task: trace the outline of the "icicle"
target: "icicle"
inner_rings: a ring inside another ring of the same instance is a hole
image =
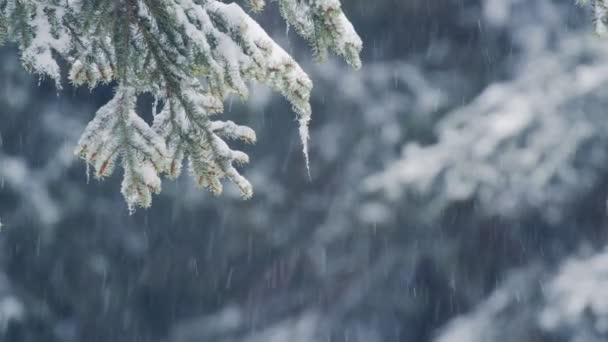
[[[86,184],[89,184],[90,180],[90,163],[87,162],[85,163],[86,167],[85,165],[86,171],[85,170],[86,177]]]
[[[299,133],[301,140],[305,162],[307,173],[309,180],[313,180],[312,179],[310,171],[309,152],[308,144],[309,136],[309,130],[308,126],[309,118],[300,119],[299,129]]]

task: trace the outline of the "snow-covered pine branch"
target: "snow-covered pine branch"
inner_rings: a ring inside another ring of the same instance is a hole
[[[302,143],[307,154],[308,124],[311,114],[309,102],[312,82],[301,68],[239,5],[215,0],[97,0],[85,1],[63,0],[0,0],[0,44],[6,41],[16,42],[20,48],[22,61],[27,69],[41,76],[48,76],[61,88],[60,58],[70,66],[69,79],[76,85],[87,85],[92,88],[99,83],[116,82],[116,94],[110,102],[100,109],[83,134],[76,152],[95,169],[95,176],[101,178],[110,175],[118,158],[125,171],[122,190],[130,209],[150,206],[152,194],[160,191],[160,174],[167,173],[172,178],[179,176],[183,159],[188,159],[191,172],[200,186],[209,187],[214,194],[222,191],[221,179],[226,178],[236,184],[245,198],[252,196],[252,186],[233,166],[249,161],[245,153],[231,149],[224,139],[236,139],[255,143],[255,134],[252,130],[229,121],[212,120],[212,115],[223,112],[223,100],[232,93],[247,98],[249,81],[259,82],[270,87],[288,99],[297,115]],[[329,50],[333,50],[355,68],[360,67],[359,53],[362,47],[362,42],[341,9],[339,0],[276,0],[287,23],[311,43],[316,57],[323,59]],[[135,112],[136,98],[143,93],[151,93],[163,106],[150,128]],[[248,0],[248,7],[253,11],[261,11],[265,5],[265,0]]]
[[[608,1],[604,0],[576,0],[578,4],[585,5],[590,5],[593,15],[593,21],[594,31],[597,35],[601,36],[605,36],[608,32]]]

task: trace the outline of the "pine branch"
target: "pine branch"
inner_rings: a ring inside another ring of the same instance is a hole
[[[161,189],[159,174],[166,170],[167,153],[164,141],[159,135],[146,124],[144,120],[135,113],[136,94],[132,88],[120,86],[113,99],[99,110],[94,118],[87,126],[79,142],[76,153],[95,168],[95,177],[100,179],[112,174],[117,160],[121,158],[121,164],[125,172],[121,190],[131,211],[136,206],[149,207],[151,203],[151,193],[159,193]]]
[[[583,5],[590,5],[592,12],[592,19],[593,23],[594,31],[598,36],[604,36],[608,34],[608,3],[604,0],[576,0],[577,3]]]
[[[115,82],[117,86],[115,98],[99,110],[83,134],[76,152],[95,169],[95,177],[100,178],[110,175],[118,159],[125,171],[122,190],[130,209],[150,206],[151,194],[160,191],[160,175],[166,172],[171,179],[180,175],[183,160],[187,159],[196,183],[218,194],[222,191],[222,180],[227,179],[237,186],[245,199],[252,195],[252,186],[234,167],[249,161],[245,153],[231,149],[224,140],[231,139],[255,143],[255,133],[249,128],[227,121],[212,120],[212,115],[223,112],[223,99],[232,94],[248,97],[248,83],[252,81],[267,85],[284,96],[291,103],[300,125],[300,133],[307,165],[308,124],[311,118],[310,97],[312,82],[298,64],[236,3],[227,4],[216,0],[92,0],[88,1],[38,0],[0,0],[0,42],[9,41],[18,43],[23,64],[34,73],[52,78],[60,88],[61,73],[58,60],[62,59],[69,64],[69,80],[76,85],[86,85],[92,88],[101,83]],[[284,17],[300,34],[311,42],[316,56],[322,60],[330,49],[342,56],[354,67],[360,67],[361,41],[344,15],[337,0],[277,0]],[[151,129],[135,112],[136,96],[148,92],[164,104]],[[265,6],[264,0],[248,0],[247,8],[260,12]]]

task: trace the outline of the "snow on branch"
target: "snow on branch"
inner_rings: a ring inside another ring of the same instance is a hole
[[[349,64],[358,69],[362,65],[359,57],[359,53],[362,47],[362,42],[351,24],[342,11],[339,0],[276,0],[279,4],[282,16],[287,20],[290,25],[293,25],[298,33],[309,41],[315,53],[316,57],[320,60],[324,60],[328,54],[328,50],[331,49],[346,59]]]
[[[605,173],[608,157],[605,147],[608,140],[608,125],[605,120],[606,88],[608,81],[608,67],[604,62],[608,49],[590,38],[565,39],[558,43],[559,53],[547,52],[534,57],[526,68],[514,79],[489,86],[471,103],[446,115],[436,127],[437,143],[423,146],[414,142],[404,145],[401,159],[391,164],[382,172],[367,178],[364,183],[368,191],[381,193],[391,200],[420,201],[438,214],[454,203],[471,201],[475,203],[477,212],[490,216],[519,217],[528,210],[538,210],[549,223],[561,219],[578,199],[597,184]],[[587,58],[588,64],[579,63],[583,58]]]
[[[137,205],[147,208],[151,203],[151,193],[159,193],[161,180],[158,175],[166,169],[166,157],[167,153],[163,139],[146,124],[144,120],[134,112],[136,97],[133,88],[120,86],[113,99],[99,110],[94,118],[87,126],[80,140],[76,153],[95,168],[95,177],[102,178],[111,174],[119,157],[125,173],[121,190],[131,210]]]
[[[229,121],[211,120],[212,115],[223,112],[223,102],[228,95],[237,94],[243,98],[248,97],[248,82],[259,82],[282,94],[291,104],[299,122],[301,139],[307,164],[308,124],[311,118],[310,97],[312,82],[298,64],[237,4],[210,0],[119,0],[115,1],[13,0],[0,0],[0,44],[6,41],[17,42],[23,64],[34,73],[51,78],[60,88],[61,76],[59,60],[67,61],[70,67],[68,78],[75,85],[87,85],[92,88],[101,83],[117,82],[116,96],[99,111],[82,136],[77,152],[89,164],[95,168],[95,176],[101,178],[111,174],[115,162],[120,159],[125,172],[122,190],[131,209],[136,206],[149,207],[152,194],[160,191],[160,175],[166,173],[172,178],[180,174],[182,161],[186,158],[197,183],[218,194],[222,191],[221,179],[226,178],[235,184],[246,199],[252,195],[252,186],[234,167],[249,160],[245,153],[230,149],[224,138],[255,142],[255,135],[252,130]],[[336,0],[278,0],[281,12],[287,21],[310,42],[317,57],[323,58],[331,49],[356,68],[360,67],[361,41]],[[136,98],[143,93],[151,93],[163,106],[151,129],[135,112]],[[247,8],[260,12],[265,6],[264,0],[249,0]]]
[[[592,12],[594,28],[595,33],[600,36],[605,36],[608,32],[608,2],[605,0],[577,0],[577,3],[584,5],[590,5]]]

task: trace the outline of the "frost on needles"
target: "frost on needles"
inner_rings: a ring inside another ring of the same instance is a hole
[[[308,123],[311,116],[309,100],[312,82],[301,68],[238,4],[208,0],[0,0],[0,45],[7,40],[18,44],[24,66],[33,73],[53,79],[59,89],[61,85],[60,59],[70,67],[68,78],[73,84],[94,87],[99,83],[115,82],[115,97],[101,108],[86,128],[75,152],[94,168],[94,177],[101,178],[111,175],[117,163],[124,169],[122,192],[130,209],[150,206],[152,194],[161,191],[161,174],[173,178],[179,176],[185,158],[197,184],[217,194],[222,193],[222,179],[227,178],[238,187],[243,197],[248,198],[252,195],[252,186],[234,167],[249,162],[245,153],[231,149],[225,140],[241,140],[252,144],[257,139],[253,130],[230,121],[217,120],[214,115],[223,112],[223,100],[232,93],[247,98],[249,81],[259,82],[282,94],[291,104],[299,122],[299,131],[307,160]],[[359,68],[362,42],[341,9],[339,0],[274,0],[288,24],[309,42],[317,59],[322,61],[331,49],[355,68]],[[143,93],[151,93],[162,106],[151,127],[136,113],[136,99]],[[260,12],[265,6],[265,0],[249,0],[245,8]]]

